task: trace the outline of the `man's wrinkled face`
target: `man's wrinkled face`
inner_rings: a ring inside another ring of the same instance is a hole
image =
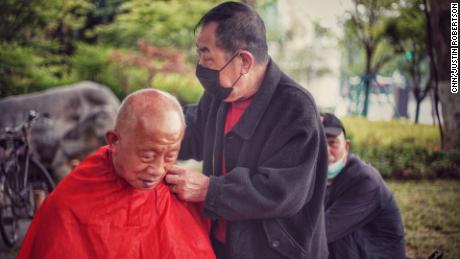
[[[349,148],[349,142],[344,136],[343,132],[336,136],[326,135],[327,140],[328,150],[328,163],[329,165],[334,163],[341,159],[348,154]]]
[[[220,70],[219,75],[219,82],[224,87],[230,87],[234,84],[234,88],[232,92],[224,101],[227,102],[232,102],[241,98],[244,94],[246,90],[244,86],[238,80],[241,74],[241,63],[242,65],[241,57],[239,57],[238,52],[227,55],[224,50],[217,46],[216,30],[218,25],[214,22],[211,22],[202,28],[196,40],[196,50],[200,64],[207,68],[215,70]]]
[[[174,164],[177,158],[183,134],[183,127],[178,114],[172,111],[164,120],[146,121],[140,123],[131,130],[127,130],[120,132],[114,132],[111,134],[116,134],[116,140],[110,145],[112,153],[113,163],[117,174],[125,180],[132,186],[138,189],[152,189],[162,181],[169,167]]]

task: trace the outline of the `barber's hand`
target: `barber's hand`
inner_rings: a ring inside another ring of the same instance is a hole
[[[165,178],[166,182],[170,185],[170,190],[178,195],[179,199],[186,201],[193,202],[199,202],[204,201],[208,190],[209,181],[209,177],[205,176],[205,175],[195,171],[175,166],[172,166],[168,171]]]

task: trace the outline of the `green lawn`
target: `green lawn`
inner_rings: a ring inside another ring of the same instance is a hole
[[[405,229],[406,251],[408,258],[427,258],[436,249],[443,251],[444,255],[443,259],[456,259],[460,258],[460,181],[448,180],[439,180],[435,181],[386,181],[392,191],[397,201],[402,214]]]

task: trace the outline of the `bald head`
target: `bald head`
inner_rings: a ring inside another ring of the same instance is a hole
[[[185,126],[183,113],[177,99],[170,95],[161,91],[152,89],[147,89],[135,92],[126,97],[122,103],[118,113],[114,130],[107,132],[106,137],[111,153],[112,160],[116,174],[122,178],[128,183],[135,188],[142,189],[151,189],[163,180],[168,167],[175,163],[179,153],[181,141],[183,137]]]
[[[181,107],[179,103],[175,97],[167,93],[154,89],[143,89],[130,94],[124,100],[121,105],[116,119],[115,130],[121,133],[131,132],[135,132],[136,128],[147,129],[155,127],[162,131],[161,126],[172,127],[168,130],[180,130],[184,128],[184,119]],[[176,129],[175,127],[181,127]]]

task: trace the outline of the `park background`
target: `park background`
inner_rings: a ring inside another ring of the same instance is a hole
[[[460,258],[460,209],[458,205],[460,191],[460,97],[450,93],[450,0],[437,0],[249,0],[243,1],[255,7],[266,23],[270,55],[287,74],[302,84],[312,93],[321,111],[334,113],[343,119],[352,143],[352,151],[377,168],[386,180],[400,207],[405,227],[406,249],[408,258],[427,258],[436,248],[445,253],[443,258]],[[2,0],[0,4],[0,98],[31,93],[87,80],[95,81],[110,88],[121,101],[130,92],[150,86],[176,95],[182,104],[196,103],[204,91],[194,76],[196,62],[194,26],[201,16],[213,6],[221,2],[216,0],[174,0],[166,1],[144,0],[34,0],[26,1]]]

